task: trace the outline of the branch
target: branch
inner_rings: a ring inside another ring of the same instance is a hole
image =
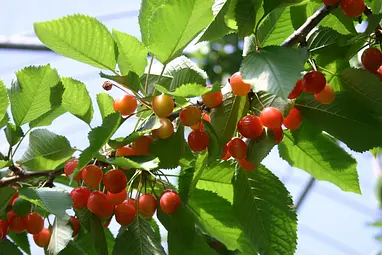
[[[33,178],[42,177],[47,177],[51,180],[60,175],[64,173],[64,169],[53,170],[41,171],[26,171],[19,168],[18,169],[17,171],[16,169],[17,175],[10,177],[5,177],[1,179],[0,180],[0,187],[4,187],[15,183],[21,181]],[[14,172],[13,169],[9,168]]]

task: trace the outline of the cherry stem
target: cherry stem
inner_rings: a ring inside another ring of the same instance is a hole
[[[264,110],[265,107],[258,96],[258,94],[256,92],[254,93],[257,99],[261,105]]]
[[[165,70],[167,64],[166,63],[163,67],[161,72],[157,81],[157,83],[158,85],[162,77]],[[153,90],[152,96],[155,96],[156,91],[155,86]]]
[[[170,183],[170,182],[168,178],[167,179],[167,175],[164,174],[161,170],[157,170],[161,175],[162,177],[163,175],[168,183],[169,185]]]

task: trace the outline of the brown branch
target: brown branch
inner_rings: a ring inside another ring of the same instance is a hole
[[[33,178],[42,177],[48,177],[50,181],[51,180],[52,180],[56,177],[64,173],[63,169],[54,170],[40,171],[26,171],[19,168],[18,167],[19,171],[15,176],[7,177],[0,179],[0,187],[3,187],[11,185],[17,182]],[[11,166],[10,168],[13,172],[15,166]]]

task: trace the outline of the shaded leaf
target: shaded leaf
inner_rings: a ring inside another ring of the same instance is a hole
[[[113,104],[114,100],[111,96],[104,92],[97,94],[97,102],[101,113],[102,119],[104,119],[109,115],[116,112],[115,111],[113,107]]]
[[[25,232],[18,234],[12,233],[14,232],[9,231],[7,235],[21,250],[27,254],[31,254],[30,245],[28,240],[27,233]]]
[[[17,246],[8,239],[4,238],[6,239],[0,239],[0,255],[22,255],[22,253],[17,247]]]
[[[243,38],[252,34],[254,29],[256,25],[256,17],[257,13],[261,6],[262,2],[263,1],[255,0],[237,0],[237,3],[235,9],[235,17],[237,22],[239,38]]]
[[[6,128],[4,130],[6,137],[6,138],[8,142],[11,147],[18,143],[21,138],[24,134],[22,129],[21,128],[21,127],[13,125],[12,123],[8,123]]]
[[[68,220],[64,220],[57,217],[56,217],[51,230],[51,236],[48,248],[47,249],[49,253],[50,254],[55,255],[57,254],[65,248],[70,240],[71,240],[73,231],[71,226],[69,225]]]
[[[0,119],[4,118],[5,114],[6,116],[7,109],[9,105],[9,101],[8,96],[7,89],[3,81],[1,79],[0,81]]]
[[[0,188],[0,215],[2,215],[4,211],[7,207],[9,202],[13,196],[16,192],[16,191],[14,188],[10,187],[4,187]]]

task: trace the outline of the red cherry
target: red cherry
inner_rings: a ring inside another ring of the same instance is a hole
[[[280,144],[281,143],[284,136],[283,129],[280,127],[276,128],[272,128],[271,130],[273,133],[275,141],[276,144]]]
[[[334,5],[338,3],[339,3],[340,0],[322,0],[323,3],[328,6]]]
[[[127,201],[126,200],[122,203],[116,206],[115,211],[115,217],[117,222],[121,225],[126,226],[124,225],[129,225],[134,219],[136,215],[136,210],[134,206]]]
[[[380,50],[376,48],[369,48],[365,50],[362,55],[361,60],[362,63],[367,70],[373,73],[377,72],[377,71],[382,64],[382,54]]]
[[[145,194],[139,197],[138,204],[139,211],[144,218],[151,218],[154,214],[157,208],[157,200],[150,194]]]
[[[13,186],[13,187],[16,191],[17,192],[13,195],[8,204],[9,206],[13,206],[15,201],[19,196],[18,191],[17,193],[18,188],[17,186]]]
[[[25,231],[26,229],[26,225],[22,217],[18,215],[12,210],[7,213],[7,218],[9,225],[9,230],[15,233],[21,233]]]
[[[201,114],[202,114],[200,109],[194,106],[188,106],[180,111],[179,116],[180,122],[185,126],[192,126],[199,123],[201,118]]]
[[[38,247],[47,248],[49,244],[51,236],[51,231],[49,229],[45,228],[43,228],[38,234],[34,234],[33,237],[34,241]]]
[[[44,221],[43,217],[39,214],[34,212],[30,212],[32,213],[29,213],[23,218],[27,232],[31,234],[38,234],[44,227]]]
[[[307,73],[306,73],[303,78],[303,90],[308,93],[310,94],[314,94],[318,93],[322,91],[326,84],[326,79],[324,75],[320,72],[316,71],[311,71]]]
[[[86,184],[88,186],[92,188],[97,188],[100,184],[103,176],[103,172],[102,171],[98,166],[94,165],[87,165],[83,170],[82,174],[84,181]]]
[[[263,126],[261,122],[260,118],[254,115],[250,115],[243,117],[238,123],[238,130],[240,134],[244,137],[249,138],[255,138],[261,135],[263,131]]]
[[[173,99],[170,96],[163,94],[159,96],[157,96],[155,97],[152,102],[152,108],[155,114],[160,118],[165,118],[169,116],[173,111],[174,107],[174,103]]]
[[[154,139],[150,136],[140,136],[132,145],[132,147],[136,154],[139,155],[149,156],[150,154],[150,146],[152,143]]]
[[[76,209],[81,209],[86,207],[88,199],[91,193],[89,189],[85,187],[75,187],[70,193],[73,203],[73,208]]]
[[[170,137],[174,132],[174,128],[172,122],[167,118],[160,118],[161,127],[152,131],[152,134],[156,137],[160,139],[166,139]]]
[[[208,133],[202,130],[195,130],[197,131],[192,131],[188,136],[188,142],[190,149],[194,151],[195,152],[199,152],[205,150],[208,146],[209,142],[209,138]]]
[[[203,104],[210,108],[216,108],[222,104],[223,100],[223,96],[221,92],[220,91],[218,92],[211,92],[203,95],[202,98]],[[210,87],[212,86],[208,86],[206,87]]]
[[[223,148],[223,152],[222,155],[220,159],[223,160],[228,160],[231,156],[228,150],[228,147],[226,143]]]
[[[237,72],[233,74],[230,79],[230,83],[232,90],[233,93],[238,96],[245,96],[249,93],[251,89],[251,85],[243,82],[242,76],[240,72]]]
[[[267,107],[263,109],[260,115],[260,119],[262,124],[267,127],[270,128],[274,128],[281,127],[281,126],[283,122],[283,118],[282,114],[280,110],[274,107]]]
[[[74,158],[68,160],[64,166],[64,171],[66,176],[69,177],[74,171],[78,166],[78,159]],[[76,176],[74,179],[74,180],[78,181],[82,180],[82,169]]]
[[[135,98],[131,95],[126,94],[119,98],[114,101],[113,106],[114,110],[121,113],[122,116],[126,116],[132,114],[136,110],[137,106],[137,102]]]
[[[114,209],[114,208],[113,204],[109,201],[105,193],[103,193],[99,191],[93,191],[90,195],[87,204],[88,209],[94,214],[101,219],[105,219],[111,217],[113,213]]]
[[[196,130],[204,130],[204,126],[203,121],[200,120],[198,123],[192,126],[191,125],[191,129],[195,131]],[[208,113],[203,113],[202,115],[202,119],[206,120],[207,122],[211,122],[211,119]]]
[[[73,237],[77,236],[79,232],[80,226],[80,221],[76,218],[74,216],[70,216],[70,220],[73,231],[72,236]]]
[[[314,95],[314,96],[318,102],[319,102],[322,104],[331,104],[335,99],[336,95],[332,87],[328,84],[327,84],[323,90],[319,93]]]
[[[104,182],[103,180],[106,190],[109,191],[111,193],[116,194],[121,192],[125,189],[127,185],[127,181],[126,176],[123,171],[116,169],[115,170],[111,170],[107,172],[104,176]]]
[[[246,157],[247,155],[247,145],[242,139],[238,138],[233,138],[232,140],[228,142],[227,147],[228,145],[228,151],[232,157],[238,159],[242,159]]]
[[[350,17],[357,17],[361,16],[364,11],[365,5],[363,0],[341,0],[340,3],[340,7],[344,13],[346,15]]]
[[[114,194],[109,192],[108,190],[107,195],[107,196],[110,202],[114,204],[115,205],[121,204],[127,197],[127,193],[126,189],[123,189],[120,193]]]
[[[238,162],[241,167],[246,171],[251,171],[255,170],[257,166],[253,163],[246,160],[246,158],[242,158],[244,159],[238,159]]]
[[[132,156],[137,155],[136,151],[131,147],[130,146],[126,146],[124,147],[118,148],[115,155],[118,157],[119,156]]]
[[[129,198],[128,203],[129,203],[135,207],[136,205],[136,200],[133,198]]]
[[[300,111],[296,108],[292,108],[288,115],[284,120],[283,123],[285,127],[291,130],[294,130],[299,128],[302,122],[302,117]]]
[[[175,213],[178,207],[180,206],[181,202],[180,198],[177,192],[176,192],[172,190],[166,190],[163,194],[160,199],[160,206],[163,212],[167,214],[171,214]]]
[[[303,79],[299,79],[296,84],[295,86],[288,96],[288,99],[294,99],[301,95],[301,94],[303,90]]]
[[[0,219],[0,239],[4,239],[8,233],[9,229],[9,225],[7,220],[4,220]]]

